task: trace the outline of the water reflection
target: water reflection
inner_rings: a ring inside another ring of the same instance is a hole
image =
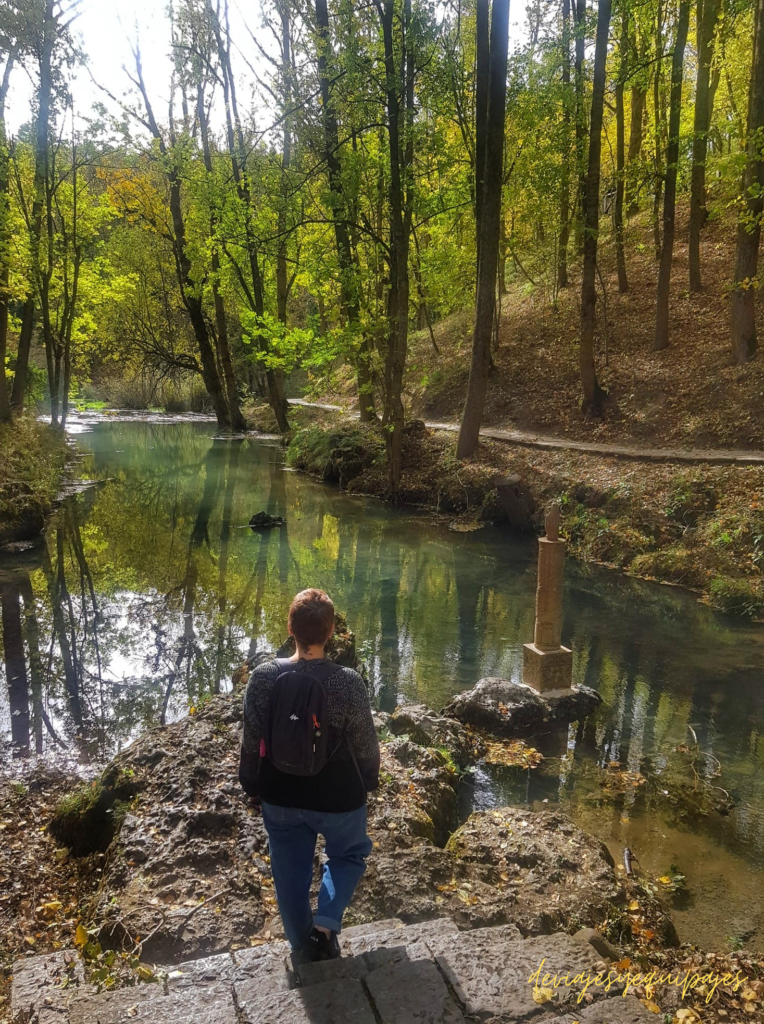
[[[171,721],[229,685],[231,674],[244,658],[281,641],[290,597],[300,588],[314,584],[330,591],[358,636],[379,704],[388,711],[404,697],[442,707],[451,694],[486,675],[520,678],[522,643],[532,635],[536,546],[489,529],[473,535],[454,534],[420,516],[362,499],[352,499],[283,469],[280,449],[251,440],[212,439],[205,424],[102,424],[78,439],[84,451],[83,475],[98,484],[67,501],[39,549],[1,565],[2,653],[0,720],[8,759],[65,750],[82,761],[101,762],[151,724]],[[718,887],[710,906],[760,891],[764,860],[763,629],[720,619],[682,592],[570,566],[563,639],[573,647],[575,680],[600,689],[605,707],[586,727],[549,742],[544,767],[529,774],[478,775],[472,797],[480,806],[510,801],[537,806],[559,803],[584,825],[614,844],[633,846],[650,871],[664,873],[675,857],[685,869],[693,856],[700,886]],[[664,795],[659,781],[672,771],[672,751],[687,740],[691,726],[702,749],[718,758],[725,770],[720,781],[738,803],[732,814],[690,813]],[[616,795],[602,792],[601,773],[611,760],[648,774],[655,783]],[[286,527],[255,534],[246,527],[252,514],[262,509],[286,517]]]

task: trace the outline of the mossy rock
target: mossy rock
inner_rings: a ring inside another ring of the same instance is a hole
[[[76,856],[83,856],[93,853],[106,851],[117,833],[131,801],[139,789],[132,777],[112,766],[99,779],[78,788],[61,800],[57,806],[47,829],[61,845],[67,847]]]

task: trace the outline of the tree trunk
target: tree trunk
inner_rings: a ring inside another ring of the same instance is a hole
[[[34,327],[35,305],[34,296],[30,294],[23,305],[14,379],[11,395],[11,406],[14,414],[19,415],[24,411],[29,359]]]
[[[571,82],[570,29],[570,0],[563,0],[562,9],[562,86],[563,90],[562,105],[563,144],[560,184],[560,229],[558,245],[557,278],[557,289],[567,288],[569,284],[568,269],[568,250],[570,231],[570,167],[571,147],[570,142],[571,102],[570,90]]]
[[[505,133],[509,0],[493,0],[488,61],[488,102],[486,116],[484,178],[480,225],[481,251],[479,263],[471,366],[464,412],[457,447],[457,458],[469,458],[477,448],[484,410],[491,356],[491,341],[496,305],[496,279],[499,249],[499,228],[501,213]]]
[[[707,218],[706,199],[706,173],[707,143],[713,107],[713,97],[711,85],[711,66],[714,50],[714,38],[721,9],[721,0],[698,0],[697,7],[698,63],[694,116],[693,155],[690,204],[689,257],[689,271],[690,291],[697,292],[702,290],[700,251],[700,232]]]
[[[324,153],[327,166],[329,186],[332,196],[332,216],[340,273],[340,293],[342,309],[349,328],[360,333],[360,341],[356,364],[360,418],[364,423],[376,420],[372,371],[372,351],[368,338],[362,334],[359,289],[359,268],[352,248],[348,223],[348,204],[342,174],[338,125],[330,78],[329,57],[332,51],[327,0],[315,0],[315,10],[319,41],[318,64],[324,139]]]
[[[217,231],[219,218],[218,211],[214,211],[211,218],[210,230],[212,285],[213,302],[217,335],[217,371],[218,381],[224,382],[230,426],[233,430],[239,432],[247,430],[247,425],[241,409],[230,347],[228,324],[224,298],[220,288],[221,268]],[[213,166],[209,140],[208,111],[203,83],[197,82],[197,114],[201,137],[204,163],[209,183],[213,178]]]
[[[637,214],[638,206],[637,184],[639,168],[635,167],[640,161],[642,155],[646,101],[646,90],[641,80],[635,79],[630,90],[630,127],[627,160],[627,167],[629,171],[627,192],[628,200],[627,218]],[[645,55],[643,38],[637,29],[636,22],[632,48],[635,62],[638,66],[642,64]]]
[[[622,26],[619,50],[619,69],[615,92],[616,106],[616,191],[614,215],[615,244],[619,292],[625,294],[628,290],[628,284],[624,248],[624,218],[623,214],[625,183],[625,125],[624,92],[628,71],[629,21],[628,10],[624,9],[621,14]]]
[[[584,67],[586,38],[585,37],[586,0],[574,0],[573,7],[575,26],[575,54],[574,75],[576,100],[575,105],[576,164],[578,181],[578,217],[576,227],[576,251],[581,254],[584,244],[584,223],[586,215],[586,146],[587,136]]]
[[[9,191],[9,158],[5,122],[5,105],[14,58],[10,53],[6,58],[6,64],[0,84],[0,422],[9,422],[11,418],[11,408],[5,372],[9,315],[9,287],[10,283],[9,264],[10,255],[9,248],[11,234],[8,221]]]
[[[383,425],[386,429],[387,460],[389,484],[393,493],[398,492],[402,473],[402,452],[405,417],[402,398],[403,376],[407,352],[409,304],[408,252],[411,210],[406,204],[410,199],[410,178],[413,160],[413,135],[407,131],[409,120],[413,121],[413,55],[408,52],[411,6],[410,0],[404,0],[404,19],[408,19],[404,29],[408,45],[401,61],[400,69],[396,68],[394,41],[395,0],[385,0],[380,12],[383,35],[390,171],[389,192],[390,222],[390,285],[388,297],[388,313],[389,331],[385,364],[385,404]],[[401,79],[404,84],[403,111],[398,89]]]
[[[506,282],[506,269],[508,245],[506,218],[506,213],[502,209],[500,220],[500,240],[499,253],[498,276],[498,289],[499,295],[503,297],[508,294]]]
[[[755,313],[755,301],[762,213],[764,208],[764,155],[761,136],[764,129],[764,0],[757,0],[754,37],[754,50],[749,91],[749,105],[747,127],[747,162],[743,180],[743,192],[746,207],[739,212],[737,235],[737,251],[734,289],[731,296],[731,334],[733,358],[736,363],[742,364],[753,358],[758,348]]]
[[[670,107],[663,222],[663,237],[657,294],[656,327],[654,346],[655,351],[669,347],[669,301],[675,227],[676,190],[679,154],[679,140],[682,92],[683,65],[690,15],[690,0],[681,0],[679,10],[672,64]]]
[[[490,0],[476,0],[476,64],[475,87],[475,215],[476,237],[476,268],[479,268],[481,245],[481,221],[485,174],[486,140],[489,94],[490,13]]]
[[[588,167],[586,190],[587,199],[584,236],[584,254],[581,301],[581,332],[579,354],[579,363],[583,394],[582,412],[589,416],[601,416],[606,393],[598,383],[594,354],[594,342],[596,323],[596,275],[599,227],[599,202],[602,130],[606,76],[607,45],[611,14],[611,0],[599,0],[594,60]]]
[[[11,421],[11,409],[6,376],[6,365],[8,326],[8,306],[9,272],[7,266],[1,266],[0,271],[0,423]],[[5,253],[0,251],[0,260],[4,260]],[[4,200],[0,196],[0,203]]]
[[[662,158],[663,149],[661,127],[661,91],[663,44],[663,11],[662,0],[658,0],[656,20],[656,61],[653,82],[655,168],[655,181],[653,211],[653,223],[654,245],[656,260],[660,262],[662,247],[660,220],[660,214],[664,177]]]

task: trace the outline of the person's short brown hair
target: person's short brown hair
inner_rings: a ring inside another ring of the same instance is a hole
[[[307,589],[297,594],[293,600],[289,610],[288,624],[290,633],[301,646],[306,647],[325,644],[331,635],[335,620],[335,611],[333,603],[326,593],[318,589]]]

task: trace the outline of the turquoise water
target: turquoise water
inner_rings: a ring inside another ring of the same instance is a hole
[[[283,468],[283,452],[274,441],[215,438],[211,422],[103,422],[76,436],[83,455],[80,473],[96,485],[67,500],[48,532],[45,545],[21,558],[0,563],[4,624],[0,717],[7,764],[38,754],[97,765],[150,725],[177,718],[215,693],[230,688],[231,674],[247,656],[281,642],[289,600],[301,587],[318,586],[328,590],[355,632],[379,706],[390,711],[399,700],[420,700],[437,707],[484,675],[520,678],[522,643],[532,639],[536,544],[492,528],[465,535],[415,512],[344,494]],[[478,769],[469,792],[471,807],[510,802],[542,807],[558,804],[610,844],[616,857],[629,844],[647,873],[664,875],[674,864],[688,877],[688,891],[675,911],[680,936],[723,947],[730,935],[764,948],[764,628],[721,618],[683,592],[568,563],[564,639],[575,651],[575,679],[602,692],[604,707],[586,727],[536,741],[548,758],[533,772]],[[260,509],[286,516],[286,528],[255,534],[246,525]],[[702,752],[694,772],[678,748],[694,735]],[[613,785],[614,763],[648,781]],[[736,802],[731,813],[719,813],[721,793],[710,787],[722,786]]]

